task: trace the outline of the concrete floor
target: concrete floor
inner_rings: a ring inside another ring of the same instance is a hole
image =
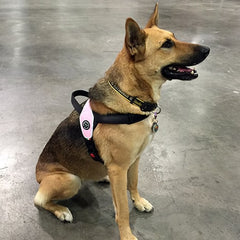
[[[155,1],[146,0],[130,1],[126,0],[114,1],[83,0],[55,1],[20,0],[16,1],[0,0],[0,166],[0,239],[7,240],[61,240],[70,239],[86,240],[119,239],[117,226],[114,221],[114,213],[109,186],[92,183],[85,184],[76,197],[63,203],[71,209],[74,216],[74,224],[63,224],[50,213],[36,209],[33,204],[33,199],[38,187],[34,177],[35,165],[41,150],[60,121],[71,112],[70,95],[74,89],[88,89],[101,77],[114,60],[123,43],[125,18],[132,17],[144,26],[154,6]],[[138,213],[129,202],[132,230],[139,240],[240,240],[240,232],[240,100],[239,58],[240,52],[240,0],[203,0],[199,1],[179,0],[160,1],[160,27],[172,30],[179,39],[204,44],[210,46],[211,53],[207,60],[197,68],[200,76],[197,80],[190,82],[173,81],[165,84],[162,90],[160,124],[160,129],[151,145],[142,157],[140,175],[140,192],[155,206],[155,212],[148,214]]]

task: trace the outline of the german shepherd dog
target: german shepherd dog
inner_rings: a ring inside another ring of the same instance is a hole
[[[135,96],[143,102],[147,102],[155,106],[160,97],[160,90],[163,83],[171,79],[190,80],[198,77],[196,70],[189,67],[202,62],[208,55],[210,50],[208,47],[190,43],[182,42],[176,39],[173,33],[158,28],[158,4],[155,8],[145,28],[141,29],[133,19],[127,18],[125,26],[125,40],[123,48],[118,55],[115,61],[105,74],[89,91],[90,105],[93,111],[101,115],[118,114],[131,114],[146,115],[145,119],[132,124],[107,124],[101,123],[97,125],[93,133],[93,137],[96,148],[104,164],[93,160],[89,155],[79,125],[79,113],[74,111],[59,125],[40,155],[36,168],[36,178],[40,186],[34,200],[35,205],[43,208],[49,211],[62,221],[72,222],[73,218],[69,209],[56,203],[57,201],[71,198],[77,194],[84,180],[100,180],[107,176],[109,177],[115,211],[115,219],[119,229],[121,240],[134,240],[138,239],[132,234],[129,224],[129,214],[127,193],[128,189],[134,205],[140,212],[149,212],[154,208],[147,200],[141,197],[137,189],[139,160],[142,152],[151,140],[154,134],[152,128],[155,117],[152,110],[148,112],[135,104],[129,103],[113,86],[130,96]]]

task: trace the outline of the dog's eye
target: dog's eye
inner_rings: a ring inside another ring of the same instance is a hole
[[[167,40],[162,44],[161,48],[170,48],[174,46],[173,40],[172,42],[169,38],[168,40]]]

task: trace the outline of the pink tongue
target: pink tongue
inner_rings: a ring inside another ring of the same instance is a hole
[[[178,68],[178,71],[181,72],[191,72],[193,70],[189,68]]]

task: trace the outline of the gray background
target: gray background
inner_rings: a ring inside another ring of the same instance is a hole
[[[38,187],[35,178],[35,166],[39,155],[45,144],[56,127],[72,110],[70,99],[71,92],[76,89],[88,89],[100,78],[112,63],[123,45],[125,18],[132,17],[144,28],[156,2],[151,0],[121,1],[98,0],[40,1],[35,0],[17,1],[0,0],[0,214],[0,239],[56,240],[75,239],[86,240],[119,239],[117,226],[114,221],[114,213],[109,186],[92,183],[85,184],[76,197],[63,203],[71,209],[74,216],[74,224],[63,224],[50,213],[36,209],[33,204],[33,199]],[[208,45],[212,51],[205,62],[198,66],[199,78],[191,82],[172,81],[165,84],[162,88],[160,104],[163,112],[159,117],[160,129],[151,145],[141,158],[139,190],[155,207],[154,212],[149,214],[138,213],[129,201],[131,225],[134,233],[140,240],[240,240],[240,165],[239,161],[240,125],[240,81],[239,77],[240,63],[239,59],[240,19],[240,1],[202,0],[195,1],[185,0],[161,0],[159,4],[160,18],[159,27],[173,31],[178,39]]]

